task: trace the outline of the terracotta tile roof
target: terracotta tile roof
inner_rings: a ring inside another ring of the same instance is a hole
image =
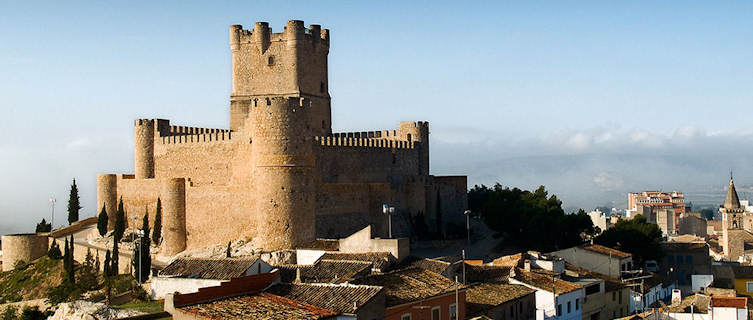
[[[242,276],[258,259],[216,259],[188,258],[182,258],[173,261],[159,273],[159,276],[166,277],[192,278],[201,279],[212,279],[227,280],[233,278]]]
[[[723,307],[743,309],[747,308],[747,297],[722,297],[714,296],[710,298],[713,307]]]
[[[500,257],[494,260],[493,259],[492,265],[497,266],[516,267],[520,265],[523,258],[523,254],[521,253],[517,253],[519,254],[516,254]]]
[[[705,295],[697,294],[692,296],[688,296],[682,299],[679,303],[675,303],[667,307],[668,312],[681,313],[691,313],[691,306],[694,313],[705,314],[708,312],[710,297]]]
[[[373,269],[382,272],[386,271],[396,263],[396,259],[391,253],[387,252],[352,253],[326,252],[319,260],[338,260],[361,261],[373,262]]]
[[[514,279],[521,282],[538,289],[552,293],[553,287],[557,294],[567,293],[582,289],[583,287],[579,285],[554,277],[534,272],[528,272],[520,268],[516,268],[515,271]]]
[[[289,264],[285,265],[279,265],[273,266],[280,270],[280,281],[284,283],[292,283],[296,278],[296,270],[301,268],[301,273],[306,272],[304,271],[313,267],[313,265],[302,265]]]
[[[384,287],[386,299],[386,303],[388,307],[424,300],[437,296],[453,292],[456,287],[456,282],[448,279],[441,275],[430,271],[417,268],[408,268],[387,273],[366,277],[355,281],[354,283]],[[461,284],[457,284],[458,289],[463,289],[466,287]]]
[[[299,246],[298,249],[322,250],[327,251],[335,251],[339,250],[339,240],[333,239],[316,239],[312,241]]]
[[[323,308],[333,310],[345,314],[352,314],[354,311],[354,304],[357,309],[362,307],[370,301],[382,291],[381,287],[363,285],[339,284],[302,283],[300,284],[277,284],[266,291],[270,293]]]
[[[537,291],[522,285],[502,284],[496,284],[484,283],[468,287],[466,291],[466,304],[469,315],[477,315],[484,313],[490,309],[509,301],[517,299],[536,292]]]
[[[466,271],[467,283],[476,283],[480,282],[489,283],[509,283],[509,277],[512,267],[480,265],[466,265]]]
[[[596,244],[586,245],[582,246],[582,248],[593,252],[602,254],[606,255],[610,255],[622,259],[632,257],[632,254],[604,246]]]
[[[325,309],[271,294],[265,293],[222,299],[183,307],[177,309],[205,319],[227,319],[231,320],[240,319],[296,319],[305,320],[324,319],[332,317],[338,314],[337,312]]]
[[[428,258],[425,258],[414,261],[409,265],[415,267],[425,270],[431,271],[439,274],[443,274],[452,264],[449,262]]]
[[[337,260],[320,260],[311,267],[303,269],[301,271],[301,277],[303,282],[319,282],[338,283],[351,280],[371,274],[373,262],[361,261]]]

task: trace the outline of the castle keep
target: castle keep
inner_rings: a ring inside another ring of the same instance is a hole
[[[377,131],[332,133],[331,100],[328,91],[328,56],[331,33],[317,25],[304,26],[303,21],[289,20],[282,33],[273,33],[266,22],[257,22],[251,30],[245,30],[239,25],[230,26],[230,44],[233,74],[229,129],[177,126],[163,119],[140,119],[135,121],[134,174],[102,174],[97,177],[97,208],[105,207],[112,222],[121,196],[128,215],[142,215],[148,210],[152,222],[158,197],[162,199],[164,228],[163,253],[170,254],[244,238],[253,240],[256,246],[265,250],[289,249],[307,243],[318,237],[341,237],[371,224],[376,234],[387,235],[387,218],[382,212],[382,203],[388,203],[397,209],[392,221],[394,233],[403,236],[410,234],[410,226],[420,215],[431,230],[444,233],[454,222],[461,226],[466,205],[466,176],[431,176],[429,169],[429,122],[399,122],[397,129]]]

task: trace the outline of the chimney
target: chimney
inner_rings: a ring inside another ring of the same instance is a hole
[[[524,270],[528,272],[532,271],[531,270],[531,261],[527,259],[525,260],[524,261]]]
[[[296,268],[296,277],[294,281],[294,283],[301,283],[301,272],[300,268]]]
[[[677,304],[681,303],[682,299],[681,290],[677,289],[673,289],[672,292],[671,300],[671,304]]]

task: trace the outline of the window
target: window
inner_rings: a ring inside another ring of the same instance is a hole
[[[571,303],[569,300],[567,303],[567,312],[568,314],[571,313],[572,309],[571,311]]]
[[[449,314],[450,320],[457,320],[457,307],[454,303],[449,306]]]
[[[401,316],[401,320],[412,320],[411,315],[410,313],[406,313]]]
[[[268,59],[268,65],[270,66],[274,65],[274,56],[269,56]]]
[[[433,307],[431,311],[431,320],[440,320],[440,307]]]
[[[580,299],[576,299],[575,302],[575,310],[579,310],[580,308]]]
[[[685,260],[686,262],[686,264],[690,264],[694,263],[692,261],[692,259],[693,261],[692,256],[688,256],[690,255],[686,256]]]
[[[746,291],[749,292],[753,292],[753,281],[750,281],[746,282]]]
[[[619,300],[621,304],[622,301],[622,291],[619,291]]]
[[[612,292],[612,300],[615,301],[616,299],[616,292]]]
[[[674,256],[670,255],[667,256],[668,264],[672,265],[670,264],[674,264]]]
[[[557,316],[561,316],[562,314],[562,306],[563,305],[559,304],[558,303],[556,312]]]
[[[509,316],[512,317],[513,315],[513,308],[512,304],[509,308]]]
[[[681,256],[677,256],[677,264],[683,264],[683,257]]]
[[[325,84],[324,82],[320,82],[320,92],[323,93],[325,92]]]

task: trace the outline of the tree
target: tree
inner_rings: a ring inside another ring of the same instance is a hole
[[[96,289],[97,283],[97,272],[95,268],[95,264],[94,259],[91,253],[90,249],[87,248],[87,253],[85,257],[84,261],[80,269],[79,276],[78,286],[85,291]]]
[[[54,259],[60,259],[62,258],[62,254],[60,250],[59,246],[55,240],[53,238],[53,242],[49,249],[47,254],[49,258]]]
[[[80,205],[80,199],[78,193],[78,189],[74,178],[72,183],[69,197],[68,206],[68,219],[69,225],[79,220],[79,211],[82,207]]]
[[[65,275],[64,280],[68,280],[70,279],[69,275],[70,265],[70,255],[71,255],[68,238],[66,236],[65,241],[65,245],[63,258],[64,270]]]
[[[114,227],[113,236],[115,240],[115,245],[122,240],[125,230],[125,213],[122,196],[121,196],[116,213]]]
[[[103,276],[105,288],[106,305],[111,303],[112,283],[111,276],[112,278],[111,263],[111,253],[108,248],[105,255],[103,270]]]
[[[141,230],[144,232],[139,235],[138,242],[134,244],[134,252],[132,260],[132,264],[134,273],[134,277],[136,277],[138,282],[142,283],[146,281],[149,277],[151,267],[150,246],[150,240],[148,218],[148,211],[146,211],[143,217]]]
[[[661,248],[660,244],[662,240],[662,232],[657,224],[649,223],[643,215],[638,214],[632,219],[625,219],[621,220],[612,228],[608,229],[594,239],[594,242],[606,246],[615,248],[632,254],[636,264],[641,264],[648,260],[658,260],[662,258],[664,254]]]
[[[161,239],[162,223],[162,211],[161,200],[158,196],[157,203],[157,205],[154,223],[153,233],[152,235],[152,239],[155,244],[155,245],[159,245]]]
[[[49,232],[52,230],[52,226],[51,223],[47,223],[45,219],[43,218],[40,223],[37,224],[35,232],[39,233],[42,232]]]
[[[488,226],[504,239],[502,243],[524,250],[535,250],[547,252],[582,244],[591,235],[595,232],[590,219],[582,210],[575,214],[566,214],[562,208],[562,202],[554,195],[549,195],[544,186],[539,187],[533,191],[504,187],[498,183],[491,188],[484,186],[474,186],[468,193],[469,210],[480,215]]]
[[[111,269],[110,271],[111,263],[111,253],[109,249],[106,252],[104,260],[103,271],[103,275],[106,279],[107,278],[111,276]]]
[[[108,222],[108,216],[106,211],[105,204],[103,204],[103,206],[98,216],[97,223],[97,228],[100,235],[101,236],[105,236],[107,232]]]
[[[112,253],[111,260],[110,272],[112,276],[117,275],[119,272],[119,250],[118,241],[114,240],[113,249]]]
[[[74,248],[74,241],[73,234],[71,234],[70,237],[70,246],[68,258],[68,269],[66,270],[66,274],[68,278],[68,280],[71,284],[75,284],[75,269]]]

